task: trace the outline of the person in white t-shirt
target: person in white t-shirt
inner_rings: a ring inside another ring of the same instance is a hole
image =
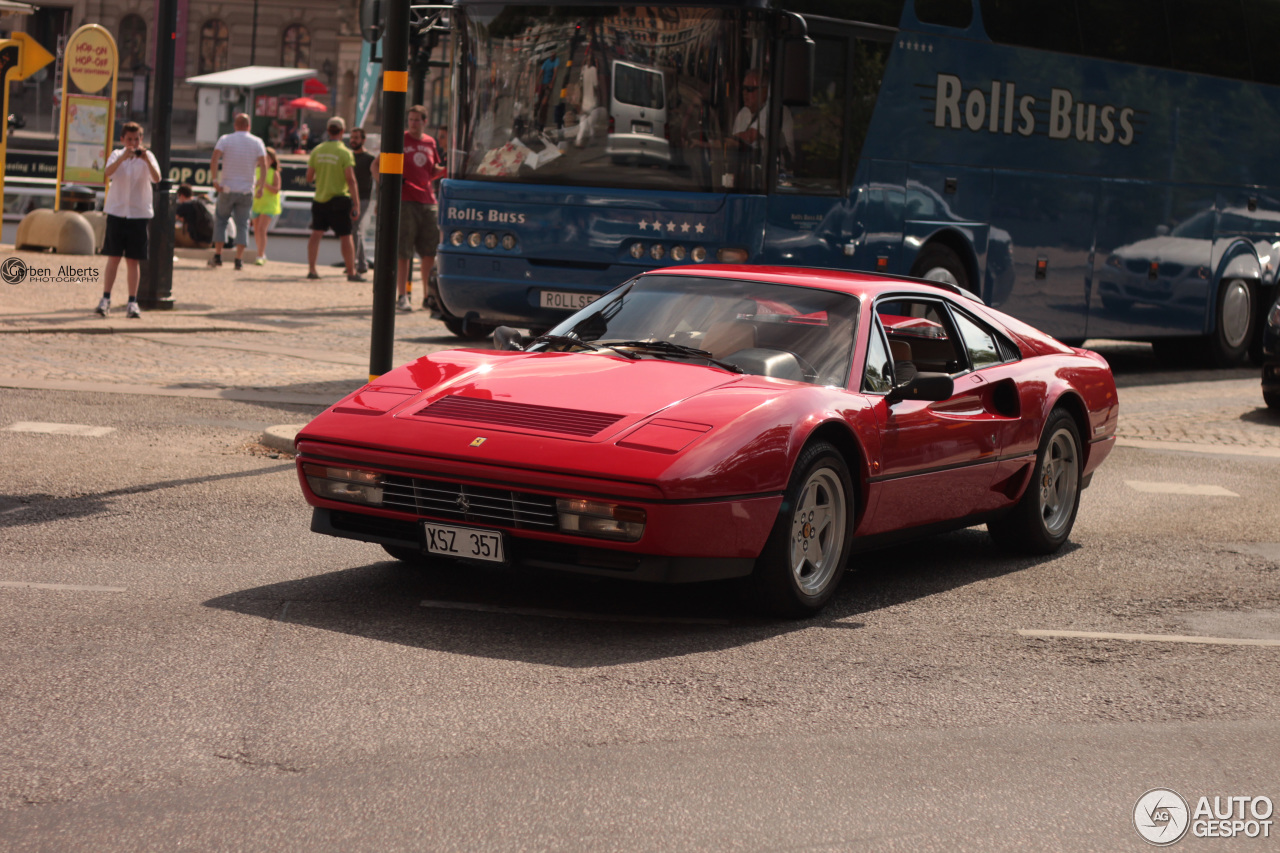
[[[234,218],[236,255],[234,265],[236,270],[241,270],[249,233],[249,222],[255,195],[260,193],[262,187],[255,177],[259,173],[264,181],[268,171],[265,143],[250,132],[251,123],[248,114],[240,113],[234,117],[234,132],[220,137],[211,156],[210,181],[217,193],[213,257],[207,262],[210,267],[222,266],[222,250],[225,242],[228,222]]]
[[[110,154],[104,173],[109,183],[104,210],[107,221],[102,254],[109,257],[105,269],[104,292],[95,312],[105,317],[110,309],[111,293],[121,258],[126,258],[128,290],[127,317],[136,318],[142,316],[136,300],[140,275],[139,262],[148,257],[148,226],[154,214],[152,184],[161,181],[160,168],[154,155],[142,146],[142,127],[134,122],[127,122],[122,126],[121,147]]]

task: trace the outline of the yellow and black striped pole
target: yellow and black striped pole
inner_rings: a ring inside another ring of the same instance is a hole
[[[378,164],[379,178],[376,245],[374,262],[370,376],[370,382],[392,369],[394,335],[399,223],[403,181],[403,157],[407,90],[410,0],[389,0],[383,39],[383,105],[382,150]]]

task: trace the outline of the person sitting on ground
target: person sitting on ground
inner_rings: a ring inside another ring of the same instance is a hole
[[[175,213],[175,246],[182,248],[208,249],[211,245],[214,227],[213,216],[204,202],[196,198],[191,185],[181,184],[177,191],[177,205]]]

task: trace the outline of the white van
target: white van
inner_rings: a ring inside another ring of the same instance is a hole
[[[660,161],[666,163],[670,161],[670,146],[667,137],[667,106],[664,74],[660,69],[614,59],[611,68],[609,122],[609,133],[606,144],[606,152],[616,161],[631,159]]]

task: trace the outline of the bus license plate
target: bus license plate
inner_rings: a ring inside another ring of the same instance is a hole
[[[437,524],[424,522],[422,526],[427,552],[456,558],[501,563],[506,562],[503,533],[497,531]]]
[[[540,307],[545,308],[572,310],[578,310],[596,301],[599,295],[593,294],[556,291],[540,291]]]
[[[652,124],[648,123],[632,122],[632,132],[639,134],[653,134]]]

